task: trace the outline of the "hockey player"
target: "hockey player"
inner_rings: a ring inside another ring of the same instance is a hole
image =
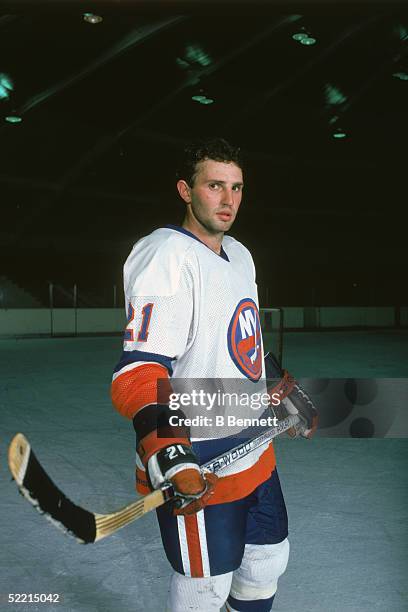
[[[229,468],[223,477],[201,473],[199,465],[237,444],[236,438],[193,440],[187,427],[170,425],[172,416],[185,414],[180,410],[172,411],[158,391],[158,381],[175,379],[239,379],[255,382],[264,380],[265,372],[254,265],[250,253],[242,244],[225,234],[232,226],[241,203],[243,188],[243,173],[239,150],[217,137],[186,146],[184,161],[178,173],[177,190],[185,205],[183,226],[168,226],[156,230],[136,243],[124,266],[124,286],[128,317],[123,353],[113,375],[112,401],[121,414],[132,420],[136,435],[137,457],[137,490],[145,494],[169,480],[181,499],[181,507],[174,509],[164,506],[157,511],[165,552],[174,570],[171,581],[168,608],[171,612],[217,612],[225,605],[230,612],[267,612],[271,610],[279,579],[287,565],[289,552],[287,514],[277,472],[273,444],[266,444]],[[308,435],[314,428],[313,416],[306,416]]]

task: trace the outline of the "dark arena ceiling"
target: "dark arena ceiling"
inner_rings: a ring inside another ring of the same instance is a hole
[[[63,282],[111,283],[120,277],[122,262],[133,242],[159,225],[181,221],[183,208],[176,196],[174,170],[181,148],[192,136],[221,135],[242,146],[246,162],[244,202],[232,234],[249,246],[257,263],[259,283],[274,287],[275,303],[306,303],[311,297],[307,287],[321,285],[323,303],[348,303],[348,287],[357,281],[371,287],[374,303],[393,303],[406,297],[407,255],[405,222],[408,126],[408,13],[403,2],[342,2],[164,3],[148,2],[57,2],[49,3],[0,2],[0,178],[1,204],[0,249],[2,274],[22,284],[56,277]]]

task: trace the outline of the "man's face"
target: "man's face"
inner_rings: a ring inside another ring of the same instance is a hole
[[[241,169],[233,162],[228,163],[211,160],[206,160],[198,163],[194,183],[188,190],[189,201],[184,198],[189,206],[187,215],[194,224],[198,223],[208,234],[215,234],[228,231],[234,222],[242,198],[243,178]]]

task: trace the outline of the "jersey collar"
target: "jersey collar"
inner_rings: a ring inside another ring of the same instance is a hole
[[[207,245],[191,232],[180,226],[175,225],[171,224],[167,224],[165,227],[168,229],[174,230],[189,236],[196,240],[208,248],[209,248]],[[222,245],[221,246],[221,251],[219,256],[225,260],[229,262],[229,259]]]

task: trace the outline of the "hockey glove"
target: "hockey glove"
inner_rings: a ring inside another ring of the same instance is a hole
[[[215,474],[208,473],[202,474],[197,458],[191,447],[183,444],[175,444],[162,449],[150,457],[147,464],[147,470],[152,486],[156,489],[166,482],[170,482],[173,486],[177,499],[172,512],[176,515],[188,515],[193,514],[204,508],[213,494],[218,478]]]
[[[286,370],[282,370],[275,356],[269,352],[265,357],[265,367],[267,382],[270,383],[272,379],[280,379],[277,385],[271,388],[268,387],[268,392],[271,398],[271,407],[280,421],[289,415],[298,415],[300,419],[300,423],[295,427],[290,428],[287,432],[291,437],[296,437],[301,436],[310,439],[317,429],[318,421],[318,416],[317,411],[310,397],[302,388],[299,384]],[[275,403],[277,396],[281,402],[276,406]]]

